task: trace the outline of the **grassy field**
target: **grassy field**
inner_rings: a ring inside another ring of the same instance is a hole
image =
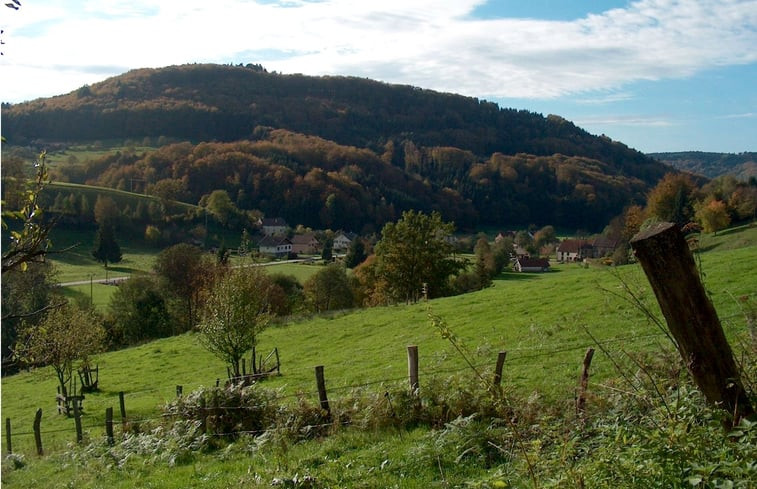
[[[623,282],[656,311],[654,298],[638,265],[613,268],[564,264],[547,274],[503,274],[491,288],[472,294],[420,303],[338,313],[269,328],[260,338],[260,350],[279,349],[283,375],[264,383],[294,399],[298,393],[317,402],[314,367],[323,364],[332,403],[354,389],[380,392],[388,386],[407,385],[407,345],[419,346],[421,388],[454,374],[468,375],[469,369],[449,342],[443,339],[428,318],[429,311],[443,318],[466,348],[473,363],[489,376],[499,351],[508,351],[503,383],[518,398],[536,399],[556,410],[572,409],[579,369],[586,348],[595,345],[590,333],[615,360],[624,358],[621,351],[654,354],[671,348],[660,329],[648,322],[643,313],[623,299]],[[83,421],[87,440],[102,438],[104,410],[112,406],[118,413],[118,391],[125,392],[127,414],[132,419],[157,419],[160,406],[175,397],[176,385],[182,385],[185,393],[202,386],[212,385],[226,376],[224,364],[202,348],[193,333],[98,356],[101,391],[87,396]],[[2,409],[4,417],[12,419],[14,451],[26,454],[29,466],[2,479],[10,487],[52,484],[61,460],[46,456],[46,462],[33,462],[33,438],[30,433],[35,410],[42,407],[44,440],[47,453],[61,453],[74,439],[73,420],[54,414],[55,383],[48,368],[2,379]],[[736,352],[741,351],[746,327],[741,296],[755,297],[754,265],[757,261],[757,228],[745,228],[703,238],[701,261],[705,283]],[[193,463],[179,467],[131,468],[121,474],[77,476],[81,487],[132,487],[136,480],[155,487],[232,487],[257,470],[247,451],[231,456],[199,456]],[[412,457],[412,445],[425,435],[424,430],[407,433],[346,433],[312,447],[292,446],[280,454],[290,473],[307,469],[308,460],[342,460],[327,449],[349,453],[351,462],[377,468],[385,457]],[[617,374],[610,358],[598,352],[592,365],[592,388],[600,394]],[[396,484],[399,476],[395,473],[387,480],[371,478],[374,484]],[[425,487],[410,479],[399,487]],[[86,296],[89,286],[78,292]],[[64,472],[74,478],[72,468]]]

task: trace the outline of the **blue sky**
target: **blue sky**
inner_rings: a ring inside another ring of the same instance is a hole
[[[13,103],[65,93],[132,69],[198,62],[231,63],[262,63],[267,69],[285,73],[356,76],[478,97],[510,107],[563,116],[592,133],[603,134],[645,152],[694,150],[724,152],[757,151],[757,0],[384,0],[380,2],[353,0],[162,0],[27,0],[19,11],[0,7],[0,26],[4,29],[0,99]]]

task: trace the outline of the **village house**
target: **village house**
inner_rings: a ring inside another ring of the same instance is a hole
[[[333,245],[333,251],[343,252],[347,250],[350,246],[353,241],[358,236],[354,233],[348,232],[341,232],[334,238]]]
[[[581,261],[588,258],[601,258],[612,254],[617,246],[618,240],[605,237],[606,236],[599,236],[590,241],[574,239],[567,239],[560,243],[556,251],[557,257],[557,261],[562,263]]]
[[[516,233],[513,231],[500,231],[494,239],[495,243],[499,243],[503,240],[507,238],[512,239],[514,239]]]
[[[610,238],[603,236],[598,236],[593,240],[592,245],[592,258],[601,258],[612,254],[615,250],[618,244],[618,240]]]
[[[561,263],[581,261],[587,258],[591,258],[593,255],[593,248],[591,244],[584,240],[570,239],[566,239],[558,245],[556,252],[557,256],[557,261]]]
[[[259,241],[258,245],[259,253],[280,257],[287,255],[293,251],[292,247],[292,243],[287,237],[265,236]]]
[[[265,236],[277,236],[286,234],[288,227],[286,221],[282,218],[263,218],[261,221],[261,225],[262,231]]]
[[[318,252],[321,247],[320,243],[313,233],[307,233],[305,234],[296,234],[291,239],[292,247],[292,251],[297,254],[314,254]]]
[[[519,272],[546,272],[550,270],[549,260],[545,258],[532,258],[524,257],[517,259],[514,265],[515,270]]]

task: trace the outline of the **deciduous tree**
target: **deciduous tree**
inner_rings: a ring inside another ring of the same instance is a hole
[[[377,274],[386,282],[391,299],[416,303],[425,289],[430,297],[442,296],[449,291],[449,279],[461,269],[464,264],[454,257],[454,247],[449,240],[454,230],[454,224],[443,222],[440,214],[435,212],[430,215],[413,211],[406,211],[397,223],[389,223],[384,226],[381,239],[374,248],[377,258]]]
[[[105,333],[99,319],[89,310],[82,309],[69,305],[63,306],[50,310],[39,324],[26,327],[20,331],[15,353],[23,362],[32,365],[49,365],[54,371],[62,391],[65,395],[77,359],[86,362],[89,356],[102,350]]]
[[[311,309],[317,312],[350,308],[354,303],[353,294],[345,268],[338,264],[332,263],[318,272],[307,280],[304,285],[304,291],[307,302]]]
[[[235,377],[241,375],[241,360],[248,351],[257,345],[259,335],[268,325],[272,317],[270,309],[269,297],[273,283],[259,267],[230,270],[215,283],[208,294],[199,328],[201,341],[208,350],[227,363]]]
[[[175,321],[169,313],[166,297],[157,279],[152,276],[144,275],[136,275],[120,285],[111,297],[108,309],[113,327],[110,333],[110,340],[119,345],[129,345],[150,339],[168,336],[179,331],[174,326]]]
[[[189,329],[194,325],[197,305],[200,300],[201,294],[208,281],[213,280],[212,266],[203,259],[203,253],[200,248],[186,243],[181,243],[165,249],[159,253],[154,266],[154,270],[165,282],[167,288],[181,303],[181,316],[183,320],[185,330]]]
[[[680,226],[684,225],[693,217],[692,198],[696,186],[689,175],[677,173],[668,173],[663,178],[648,194],[646,212],[648,217],[655,217],[661,221],[674,222]]]
[[[716,232],[726,227],[730,224],[730,217],[728,213],[726,205],[722,200],[711,199],[707,201],[700,203],[695,206],[696,210],[696,217],[700,222],[705,232]]]

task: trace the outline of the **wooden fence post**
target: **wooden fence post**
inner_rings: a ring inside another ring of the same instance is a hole
[[[410,388],[412,393],[416,396],[419,389],[419,381],[418,364],[419,366],[418,348],[415,344],[407,347],[408,365],[408,371]]]
[[[124,430],[126,426],[127,421],[126,416],[124,393],[123,391],[119,391],[119,403],[120,411],[122,422],[122,430]]]
[[[40,426],[42,415],[42,410],[40,407],[36,412],[33,427],[34,435],[37,452],[38,456],[43,456],[43,451]]]
[[[6,418],[5,426],[6,436],[6,445],[8,455],[13,453],[12,449],[11,426],[11,420],[10,418]]]
[[[201,434],[205,435],[207,428],[207,418],[206,401],[204,395],[199,399],[200,419],[201,423],[200,428]]]
[[[754,410],[740,380],[740,374],[715,309],[700,280],[694,259],[683,234],[675,223],[659,223],[631,238],[631,245],[650,283],[680,354],[696,383],[710,404],[721,407],[731,414],[735,424],[743,417],[753,414]]]
[[[502,373],[507,353],[506,351],[499,351],[495,369],[493,382],[494,386],[498,388],[500,386],[502,377]]]
[[[78,398],[77,400],[75,396],[72,401],[73,405],[74,416],[76,435],[76,439],[77,443],[81,443],[83,438],[79,405]]]
[[[576,401],[576,411],[578,416],[582,418],[585,412],[586,392],[588,388],[589,372],[589,368],[595,351],[594,348],[588,348],[586,351],[583,362],[578,395]]]
[[[321,408],[325,410],[330,416],[330,408],[329,404],[325,385],[324,368],[322,365],[315,367],[315,374],[316,378],[319,397],[320,404]]]
[[[105,427],[107,440],[108,444],[112,446],[114,443],[113,417],[113,407],[107,407],[105,413]]]

